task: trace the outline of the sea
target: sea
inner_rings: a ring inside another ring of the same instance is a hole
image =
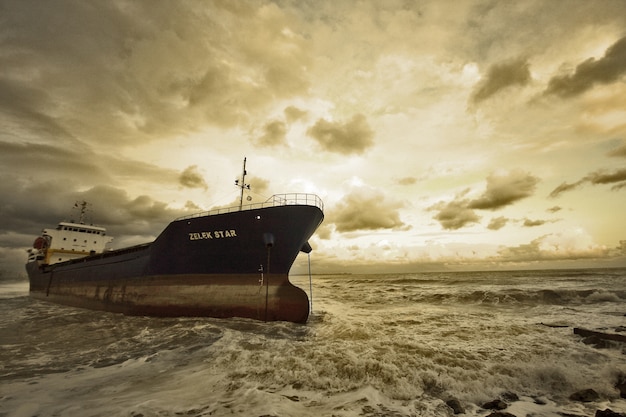
[[[293,282],[312,294],[312,315],[306,324],[239,319],[134,317],[67,307],[30,299],[26,281],[0,283],[0,416],[22,417],[43,416],[113,416],[136,417],[169,416],[368,416],[454,416],[451,400],[457,401],[456,415],[487,416],[494,412],[482,406],[499,398],[505,412],[515,416],[594,416],[598,409],[626,413],[626,402],[615,385],[626,377],[626,349],[623,343],[590,344],[573,330],[580,328],[626,335],[626,269],[560,270],[319,275],[290,277]],[[589,403],[570,399],[572,394],[590,388],[599,395]]]

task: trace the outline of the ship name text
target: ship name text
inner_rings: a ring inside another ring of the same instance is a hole
[[[237,237],[236,230],[232,229],[228,230],[218,230],[212,231],[192,232],[188,233],[189,235],[189,240],[198,240],[213,239],[228,238]]]

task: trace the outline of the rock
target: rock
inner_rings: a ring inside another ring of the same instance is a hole
[[[495,411],[488,415],[487,417],[517,417],[511,413],[499,411]]]
[[[483,409],[498,410],[503,410],[507,408],[508,406],[505,402],[499,399],[498,399],[491,401],[484,404],[482,406]]]
[[[597,410],[595,414],[595,417],[626,417],[626,414],[622,413],[618,413],[611,410],[607,408],[608,409],[602,410]]]
[[[594,390],[592,389],[586,389],[573,393],[569,398],[570,400],[584,402],[589,402],[598,401],[600,398],[599,394]]]
[[[502,400],[507,402],[508,403],[519,401],[519,396],[515,393],[508,391],[501,394],[501,396]]]
[[[465,413],[465,409],[462,406],[459,400],[453,398],[446,401],[446,405],[447,405],[453,410],[454,414],[461,414]]]

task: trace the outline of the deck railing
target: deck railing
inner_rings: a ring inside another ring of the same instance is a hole
[[[184,220],[188,219],[208,216],[263,208],[290,205],[305,205],[317,207],[321,210],[324,211],[323,202],[320,197],[314,194],[298,193],[291,193],[289,194],[276,194],[272,196],[264,202],[258,203],[248,204],[241,206],[235,206],[224,208],[219,208],[177,218],[176,220]]]

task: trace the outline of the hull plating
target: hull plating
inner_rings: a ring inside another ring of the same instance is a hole
[[[309,312],[309,301],[306,293],[289,282],[288,273],[297,255],[324,218],[322,212],[318,207],[293,205],[266,208],[173,221],[153,243],[51,265],[40,265],[36,262],[27,263],[32,297],[67,305],[132,315],[175,316],[243,317],[271,321],[277,320],[297,322],[306,322]]]

